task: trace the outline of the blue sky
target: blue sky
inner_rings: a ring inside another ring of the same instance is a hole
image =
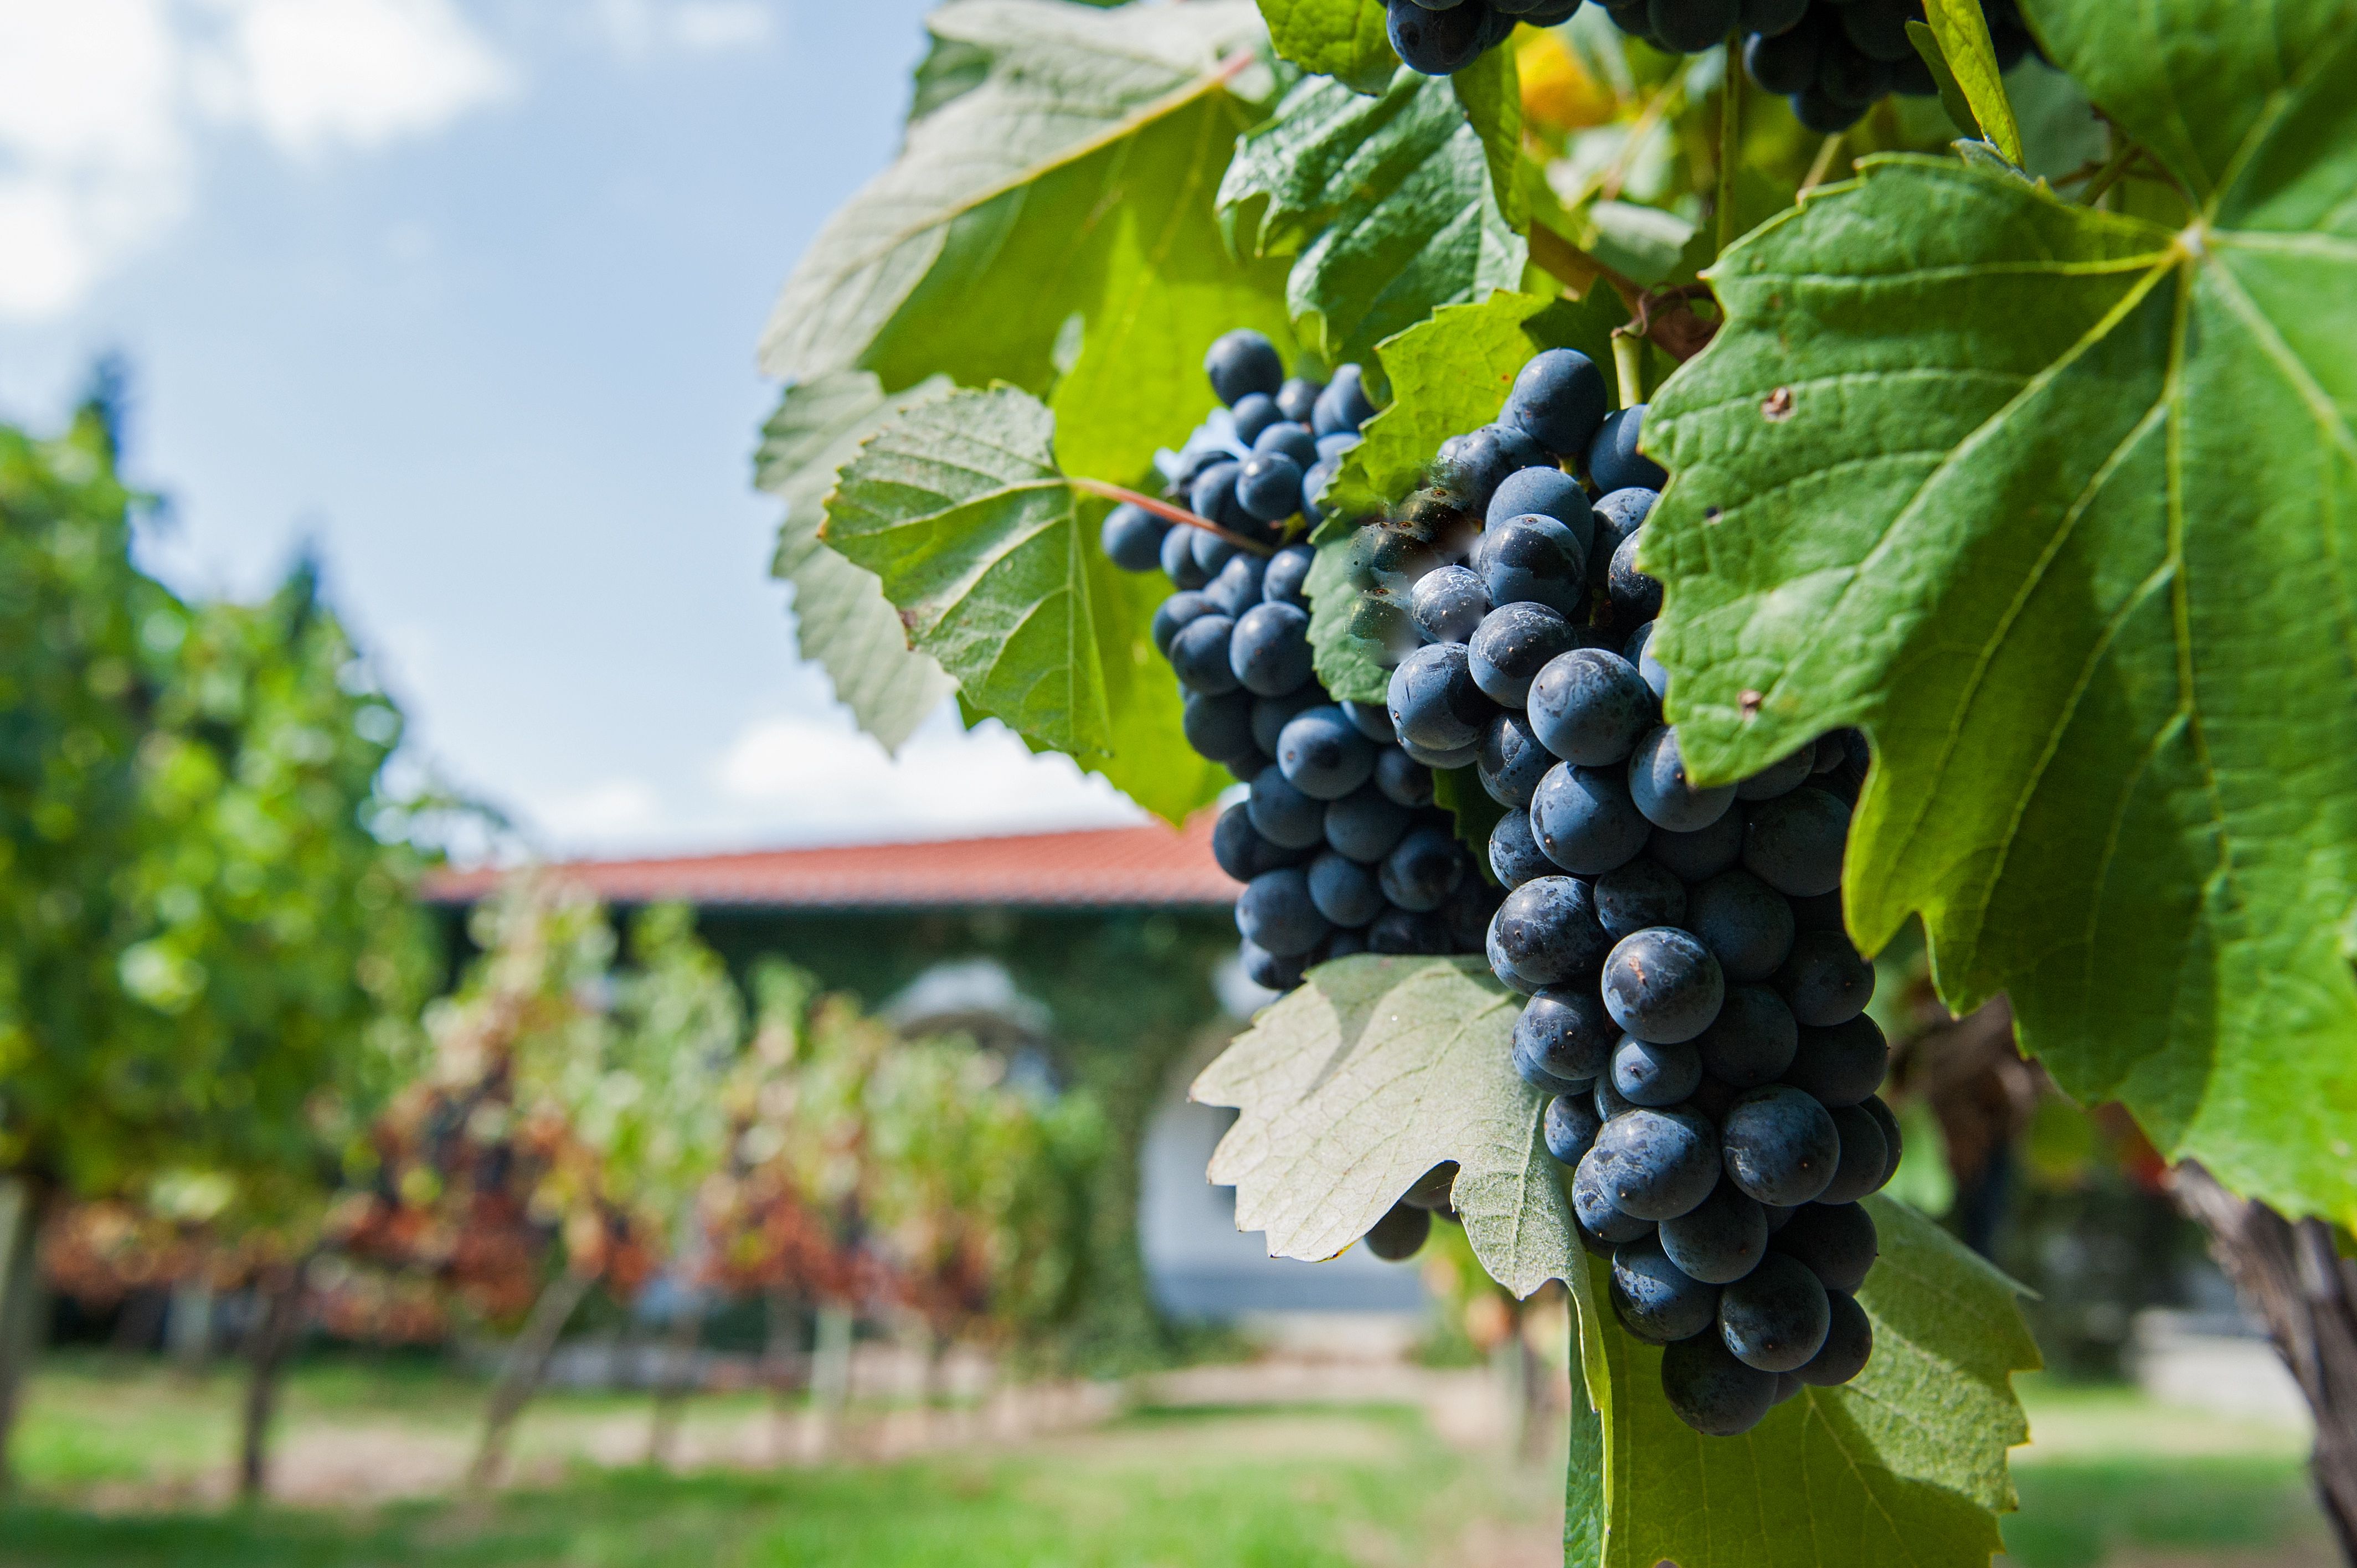
[[[60,417],[99,352],[122,352],[134,376],[129,436],[135,475],[172,496],[170,528],[145,542],[148,564],[188,592],[260,592],[307,540],[325,557],[331,590],[412,714],[414,757],[511,814],[544,850],[573,854],[838,841],[1127,820],[1128,804],[1059,759],[1034,759],[996,725],[965,736],[945,713],[891,762],[832,703],[823,674],[795,658],[785,592],[765,575],[775,509],[747,489],[747,451],[775,394],[754,372],[752,345],[780,281],[827,213],[892,154],[926,5],[907,0],[0,0],[0,417],[42,425]]]

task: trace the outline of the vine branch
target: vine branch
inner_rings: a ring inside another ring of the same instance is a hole
[[[1067,482],[1074,490],[1137,507],[1170,522],[1204,530],[1255,555],[1273,556],[1275,548],[1230,530],[1176,505],[1125,488],[1092,478],[1068,476]]]

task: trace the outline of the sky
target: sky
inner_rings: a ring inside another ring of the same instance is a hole
[[[777,395],[755,372],[752,347],[779,285],[816,229],[895,149],[926,0],[0,0],[0,418],[41,429],[61,422],[102,355],[129,369],[128,468],[171,504],[141,542],[143,563],[187,594],[258,596],[307,547],[323,560],[330,595],[412,720],[404,767],[502,811],[540,854],[604,855],[911,838],[1136,821],[1135,807],[1061,758],[1036,758],[995,723],[967,735],[945,710],[893,759],[854,728],[820,671],[796,655],[788,592],[766,575],[777,510],[748,484],[752,438]]]

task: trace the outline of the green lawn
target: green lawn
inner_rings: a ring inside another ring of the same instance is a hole
[[[644,1425],[644,1402],[616,1397],[551,1399],[528,1421],[523,1445],[544,1480],[477,1509],[434,1499],[239,1512],[205,1505],[230,1436],[231,1382],[186,1385],[149,1369],[71,1361],[41,1377],[23,1437],[27,1501],[0,1515],[0,1568],[1552,1568],[1558,1478],[1547,1469],[1444,1442],[1413,1409],[1270,1408],[1157,1411],[1014,1449],[869,1466],[673,1476],[641,1468],[592,1469],[588,1455],[625,1448]],[[2018,1568],[2256,1568],[2330,1564],[2297,1437],[2274,1428],[2158,1410],[2130,1391],[2075,1390],[2032,1380],[2024,1389],[2040,1440],[2016,1467],[2024,1510],[2006,1524]],[[332,1461],[452,1467],[462,1461],[479,1389],[427,1370],[350,1366],[307,1367],[294,1381],[282,1451],[320,1495],[334,1497]],[[747,1397],[700,1401],[690,1427],[715,1440],[759,1429],[761,1402]]]

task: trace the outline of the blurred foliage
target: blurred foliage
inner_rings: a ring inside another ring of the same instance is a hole
[[[437,969],[431,932],[410,897],[428,857],[405,841],[405,803],[383,781],[403,722],[320,594],[317,570],[305,562],[263,603],[188,605],[132,563],[133,519],[141,500],[118,476],[110,404],[97,398],[53,441],[0,427],[0,1170],[91,1194],[138,1195],[154,1181],[230,1181],[224,1217],[269,1225],[307,1213],[366,1152],[361,1131],[415,1056],[414,1017]]]

